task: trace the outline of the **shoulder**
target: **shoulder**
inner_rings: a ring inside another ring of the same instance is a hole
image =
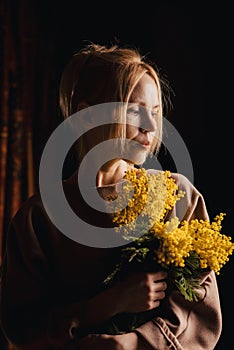
[[[209,217],[204,199],[203,195],[201,193],[187,177],[181,173],[177,173],[171,172],[171,177],[174,179],[179,191],[184,192],[184,196],[176,203],[175,208],[175,213],[179,218],[183,218],[187,220],[190,220],[194,218],[203,219],[208,219]],[[149,169],[146,171],[153,174],[156,174],[160,171],[152,169]]]
[[[18,236],[20,240],[27,239],[31,236],[37,236],[39,232],[41,237],[45,231],[50,232],[56,230],[50,219],[44,207],[40,194],[35,194],[30,197],[23,202],[18,210],[11,220],[8,227],[8,235]]]
[[[170,172],[171,176],[174,180],[179,189],[191,194],[193,192],[199,194],[200,194],[198,190],[190,180],[184,175],[180,173],[172,172]],[[156,174],[156,175],[163,170],[151,169],[147,169],[147,172],[151,174]]]
[[[12,219],[12,221],[17,221],[21,219],[29,216],[33,214],[34,211],[39,211],[44,212],[44,209],[40,194],[35,194],[31,196],[23,202],[18,210]]]
[[[171,176],[175,181],[176,185],[177,183],[178,188],[188,193],[193,193],[197,195],[201,195],[201,193],[199,191],[191,181],[184,175],[180,173],[171,172]]]

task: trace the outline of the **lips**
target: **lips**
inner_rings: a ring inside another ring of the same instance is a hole
[[[149,149],[151,146],[150,142],[143,143],[138,141],[137,142],[136,146],[140,146],[138,147],[145,149]]]
[[[151,142],[147,139],[143,139],[145,140],[134,140],[139,143],[143,146],[146,147],[150,147],[151,146]]]
[[[148,147],[150,147],[151,143],[148,141],[144,143],[141,144]]]
[[[142,149],[148,150],[150,149],[152,145],[152,141],[147,138],[149,137],[141,137],[143,138],[138,137],[137,138],[129,139],[131,147],[138,147]],[[131,140],[135,142],[132,144],[131,145]]]

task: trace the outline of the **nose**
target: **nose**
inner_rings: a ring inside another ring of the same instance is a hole
[[[157,127],[156,117],[152,116],[152,112],[146,109],[145,108],[143,115],[142,113],[141,120],[139,130],[142,132],[155,132]]]

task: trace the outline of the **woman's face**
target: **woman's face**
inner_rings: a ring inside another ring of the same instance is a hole
[[[126,138],[131,141],[136,141],[134,142],[127,142],[126,146],[128,155],[130,153],[131,161],[136,164],[143,164],[150,151],[153,139],[157,128],[156,121],[156,117],[158,113],[159,106],[158,91],[155,81],[147,74],[144,74],[134,89],[130,97],[127,110],[126,127]]]

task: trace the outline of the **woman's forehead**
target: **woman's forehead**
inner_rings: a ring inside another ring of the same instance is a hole
[[[134,88],[130,96],[129,100],[130,101],[128,102],[141,104],[143,106],[147,106],[153,108],[155,108],[159,106],[159,97],[157,85],[153,78],[151,78],[148,74],[144,74],[140,79]]]

